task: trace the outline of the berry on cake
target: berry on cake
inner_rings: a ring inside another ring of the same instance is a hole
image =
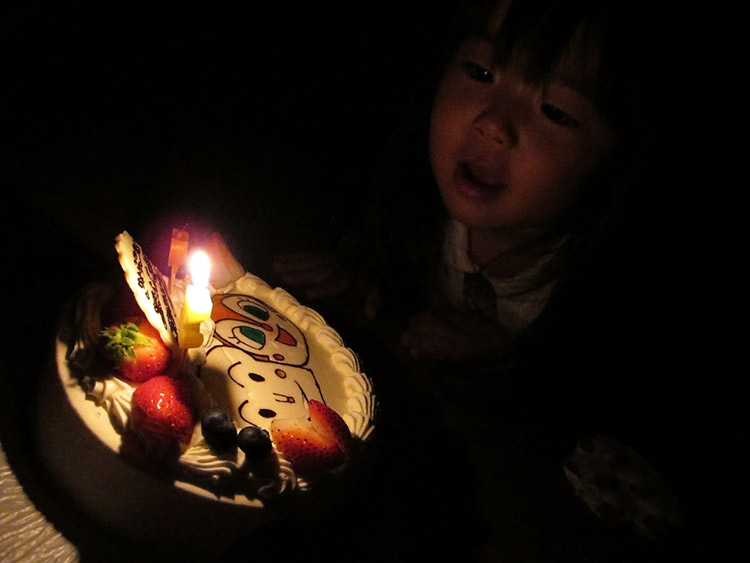
[[[165,497],[174,509],[200,502],[202,511],[215,512],[217,517],[243,510],[243,520],[260,523],[285,502],[293,509],[296,498],[319,486],[335,486],[336,480],[350,477],[373,432],[376,403],[370,379],[361,371],[357,357],[318,313],[298,303],[290,294],[245,271],[219,234],[210,235],[204,248],[210,263],[210,278],[202,282],[181,268],[187,257],[185,232],[173,238],[181,248],[170,253],[169,274],[165,276],[127,232],[118,235],[115,246],[125,282],[120,287],[93,283],[75,304],[74,314],[64,319],[57,345],[57,381],[46,389],[40,403],[39,443],[43,459],[65,487],[102,518],[126,527],[147,500],[145,491]],[[86,467],[105,467],[92,482],[80,478]],[[68,422],[58,424],[50,419],[57,413],[73,415]],[[193,286],[201,290],[201,301],[191,301]],[[70,454],[78,442],[88,441],[74,456]],[[87,430],[73,431],[74,420]],[[60,409],[48,407],[54,401],[64,404]],[[94,488],[104,501],[94,502]]]
[[[136,317],[110,326],[102,332],[106,352],[114,364],[115,375],[133,383],[140,383],[159,375],[166,374],[172,356],[171,352],[164,344],[156,330],[148,322],[144,317]]]

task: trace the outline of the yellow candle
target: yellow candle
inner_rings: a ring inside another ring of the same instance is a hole
[[[208,257],[204,252],[195,252],[191,258],[189,266],[191,277],[191,283],[187,288],[178,326],[178,339],[180,347],[184,349],[199,347],[203,341],[203,337],[200,332],[200,326],[203,321],[210,318],[212,307],[211,297],[207,286],[210,274],[210,265]]]

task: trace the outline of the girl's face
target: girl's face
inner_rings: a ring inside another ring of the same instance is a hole
[[[505,232],[531,238],[548,233],[571,208],[583,186],[612,153],[615,136],[590,99],[577,89],[561,64],[557,72],[541,85],[530,84],[508,65],[501,68],[495,63],[494,48],[489,39],[471,38],[464,42],[448,66],[437,93],[433,108],[430,131],[430,153],[433,170],[444,202],[451,215],[471,229]]]

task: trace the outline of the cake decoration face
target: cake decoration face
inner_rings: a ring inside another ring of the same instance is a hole
[[[214,295],[212,315],[215,325],[213,337],[208,346],[205,365],[201,369],[201,377],[206,388],[222,407],[237,420],[268,428],[273,417],[305,417],[309,400],[313,399],[324,402],[318,381],[309,364],[310,356],[305,335],[293,322],[261,300],[242,294]]]
[[[263,302],[248,295],[230,294],[213,296],[214,306],[211,316],[215,323],[214,336],[226,344],[243,350],[258,360],[300,366],[305,365],[308,360],[308,350],[304,335],[291,321]]]

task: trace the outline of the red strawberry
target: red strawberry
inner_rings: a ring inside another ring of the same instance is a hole
[[[123,379],[138,383],[143,382],[157,375],[165,374],[171,358],[171,353],[162,341],[158,331],[143,318],[131,318],[119,325],[113,325],[104,330],[105,346],[111,357],[115,362],[117,375]]]
[[[345,422],[337,412],[328,406],[321,402],[313,399],[309,401],[309,410],[310,420],[313,427],[317,431],[330,439],[332,439],[347,453],[349,449],[352,437],[349,429]]]
[[[327,438],[312,428],[307,419],[275,419],[271,425],[271,436],[278,449],[299,473],[312,476],[328,472],[343,464],[346,458],[345,454],[335,441]]]
[[[133,393],[131,419],[134,429],[157,441],[172,441],[176,439],[184,443],[190,441],[197,418],[196,410],[188,390],[182,382],[167,376],[161,375],[151,378],[138,386]]]
[[[320,402],[310,401],[310,418],[282,419],[274,419],[271,424],[271,436],[277,448],[298,473],[310,476],[326,473],[340,466],[346,461],[348,444],[351,436],[346,425],[336,412]]]

